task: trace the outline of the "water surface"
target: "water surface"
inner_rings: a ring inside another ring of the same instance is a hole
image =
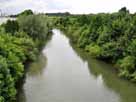
[[[53,31],[53,35],[52,39],[51,39],[43,50],[37,61],[31,64],[26,76],[25,82],[19,94],[19,102],[136,102],[136,85],[133,84],[123,80],[119,79],[112,69],[114,68],[112,66],[99,61],[95,60],[91,58],[86,54],[76,48],[73,48],[69,41],[69,39],[65,36],[63,34],[60,30],[54,29]]]

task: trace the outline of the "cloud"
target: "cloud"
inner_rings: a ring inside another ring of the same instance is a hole
[[[68,11],[72,13],[90,13],[107,12],[115,12],[119,10],[122,7],[126,6],[132,13],[136,11],[136,5],[135,7],[136,1],[132,0],[0,0],[0,9],[4,12],[8,13],[9,14],[14,13],[18,13],[26,9],[32,9],[33,11],[42,12],[64,12]]]
[[[107,12],[115,12],[119,10],[121,8],[125,6],[132,12],[135,12],[136,10],[136,5],[135,7],[136,1],[132,0],[64,0],[66,1],[62,0],[55,0],[57,1],[61,1],[63,3],[64,1],[67,5],[71,5],[71,8],[69,8],[69,11],[73,13],[92,13]]]
[[[43,12],[41,11],[46,11],[46,9],[47,3],[46,3],[42,0],[29,0],[25,1],[21,0],[8,0],[10,1],[4,0],[6,1],[0,2],[0,8],[3,12],[12,13],[18,13],[26,9],[32,9],[34,11]]]

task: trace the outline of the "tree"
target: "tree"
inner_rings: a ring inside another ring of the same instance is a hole
[[[49,27],[47,26],[48,24],[48,22],[46,18],[41,16],[35,15],[30,15],[28,16],[20,16],[18,20],[19,24],[20,30],[25,32],[31,37],[35,40],[37,39],[42,40],[46,38],[49,30]]]
[[[129,12],[126,7],[122,7],[119,11],[120,12],[128,13],[126,12],[130,13]]]
[[[4,28],[6,32],[6,33],[10,33],[13,34],[19,30],[19,25],[17,21],[11,20],[13,21],[9,20],[4,24],[3,23]]]
[[[25,15],[23,16],[33,15],[33,11],[29,9],[24,11],[22,13],[18,14],[18,16],[22,16]]]

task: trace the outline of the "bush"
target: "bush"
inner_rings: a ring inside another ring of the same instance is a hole
[[[93,44],[89,44],[91,45],[86,46],[85,50],[88,51],[91,56],[95,57],[99,57],[101,53],[101,50],[100,46]]]
[[[0,102],[14,102],[16,101],[16,97],[17,91],[15,85],[16,87],[16,84],[19,80],[24,74],[24,64],[29,61],[34,61],[36,58],[37,53],[38,55],[38,48],[39,48],[45,44],[45,42],[47,39],[47,38],[51,23],[48,21],[47,17],[38,15],[32,15],[32,12],[29,10],[22,13],[17,21],[12,21],[8,20],[7,23],[3,24],[2,27],[0,25]]]
[[[5,60],[7,59],[1,56],[0,57],[0,98],[1,102],[13,102],[11,101],[15,100],[16,91],[15,86],[14,80],[10,73],[10,70],[8,66],[8,62]]]
[[[5,32],[8,33],[9,33],[13,34],[19,30],[19,26],[17,21],[11,20],[13,21],[9,20],[4,24],[3,25],[5,29]]]
[[[120,52],[119,54],[116,47],[117,47],[117,46],[115,42],[111,42],[103,44],[102,48],[101,52],[102,50],[101,54],[101,58],[104,59],[109,60],[107,61],[111,60],[109,61],[113,61],[117,60],[117,59],[120,55],[119,56]]]
[[[28,16],[29,15],[33,15],[33,11],[29,9],[27,10],[26,10],[16,16],[22,16],[23,15]]]
[[[88,31],[90,30],[85,27],[83,31],[81,33],[81,35],[80,35],[77,43],[80,48],[85,48],[85,46],[89,44],[89,39],[88,39],[90,31]],[[86,28],[86,29],[85,30],[85,28]]]
[[[18,20],[19,24],[20,30],[25,32],[31,37],[35,40],[37,39],[41,40],[45,40],[45,39],[47,36],[49,29],[49,28],[48,24],[47,19],[42,16],[36,15],[30,15],[28,16],[20,16]]]
[[[11,102],[15,101],[16,94],[16,90],[15,85],[18,80],[24,75],[24,67],[23,63],[27,60],[33,60],[32,56],[35,56],[36,51],[35,50],[34,42],[29,38],[20,38],[7,34],[1,34],[0,37],[0,102]]]
[[[133,56],[136,56],[136,39],[133,39],[129,45],[127,49],[128,53],[129,53]]]
[[[135,66],[136,52],[136,14],[130,14],[128,10],[124,7],[117,11],[119,12],[108,14],[102,13],[98,14],[80,15],[72,15],[65,19],[65,17],[61,17],[61,21],[59,18],[57,23],[61,23],[56,25],[60,26],[58,27],[65,29],[65,30],[69,35],[73,42],[73,38],[74,40],[73,44],[74,43],[79,47],[86,50],[87,51],[93,56],[98,57],[96,58],[102,59],[111,63],[119,63],[120,68],[119,69],[120,75],[124,76],[127,78],[135,80],[136,78],[136,70]]]
[[[127,56],[117,62],[118,66],[119,64],[120,70],[119,68],[120,74],[118,75],[122,76],[126,76],[124,77],[130,78],[130,76],[135,70],[135,60],[136,60],[134,56]]]

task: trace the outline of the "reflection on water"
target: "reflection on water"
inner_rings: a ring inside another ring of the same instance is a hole
[[[54,34],[51,41],[49,41],[47,45],[44,49],[42,53],[43,54],[39,56],[39,60],[31,65],[26,76],[26,80],[19,95],[19,102],[136,102],[136,96],[135,98],[136,92],[133,90],[136,90],[136,88],[133,84],[123,80],[119,79],[115,73],[110,69],[113,69],[112,66],[96,60],[89,57],[88,54],[83,53],[83,52],[69,43],[69,39],[62,34],[63,33],[58,30],[54,29],[53,32]]]
[[[99,61],[95,59],[90,58],[88,54],[87,53],[83,53],[83,51],[71,44],[72,45],[74,50],[76,50],[77,53],[79,57],[81,57],[83,60],[88,62],[89,69],[91,74],[95,76],[97,78],[101,76],[103,80],[103,84],[105,84],[107,88],[114,90],[117,94],[118,92],[119,98],[120,96],[120,101],[118,102],[136,102],[136,90],[135,92],[136,88],[136,85],[127,81],[128,80],[120,79],[117,75],[117,74],[114,69],[112,65],[107,64],[101,61]]]
[[[29,68],[30,67],[29,71],[28,71],[27,75],[33,77],[37,77],[39,75],[43,74],[43,71],[46,65],[47,59],[45,58],[47,57],[42,54],[40,54],[37,60],[31,64],[30,64]]]
[[[42,53],[38,56],[37,60],[29,65],[29,69],[27,70],[27,74],[23,80],[25,84],[25,78],[30,77],[35,77],[39,76],[43,73],[43,69],[45,68],[47,60],[43,53]],[[19,90],[18,101],[21,102],[27,102],[26,99],[26,97],[25,92],[23,87],[20,87]],[[21,83],[22,85],[22,82]]]

